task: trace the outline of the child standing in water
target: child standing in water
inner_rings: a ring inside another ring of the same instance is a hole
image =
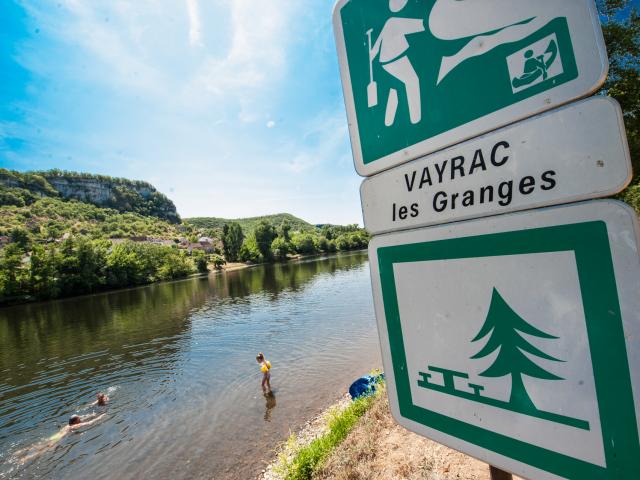
[[[261,385],[264,393],[269,395],[271,393],[270,380],[270,375],[271,363],[267,360],[265,358],[263,353],[259,353],[256,357],[257,362],[260,364],[260,368],[263,375],[262,381]]]

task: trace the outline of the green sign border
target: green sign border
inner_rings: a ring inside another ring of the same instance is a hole
[[[377,248],[384,307],[400,413],[405,418],[526,464],[568,478],[595,479],[633,478],[637,472],[637,463],[640,458],[640,448],[620,306],[606,224],[603,220],[579,223],[403,245]],[[435,412],[413,404],[398,304],[393,265],[397,263],[555,252],[574,252],[576,261],[593,367],[605,455],[606,468],[518,440]]]

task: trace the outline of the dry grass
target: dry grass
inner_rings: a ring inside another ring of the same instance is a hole
[[[319,467],[313,475],[312,479],[353,480],[392,480],[399,479],[416,480],[420,479],[437,480],[489,480],[488,465],[412,433],[397,425],[391,416],[386,395],[379,397],[346,438]]]

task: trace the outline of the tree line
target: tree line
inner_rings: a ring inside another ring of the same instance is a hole
[[[158,281],[183,278],[196,272],[207,273],[210,267],[219,268],[226,262],[260,263],[284,260],[295,254],[307,255],[366,248],[369,238],[368,234],[356,225],[342,226],[324,226],[312,232],[292,232],[291,225],[285,222],[276,227],[262,220],[252,233],[245,235],[239,223],[225,224],[222,231],[223,252],[207,254],[203,251],[182,249],[175,245],[171,246],[125,240],[116,241],[79,234],[66,236],[62,240],[48,242],[36,241],[29,231],[20,227],[13,227],[9,233],[9,243],[0,250],[0,305],[35,300],[47,300],[147,284]]]
[[[264,220],[259,222],[255,229],[246,236],[238,223],[232,222],[223,226],[222,235],[223,252],[226,260],[230,262],[242,262],[261,263],[287,259],[289,255],[297,254],[308,255],[360,249],[368,247],[369,233],[355,225],[341,226],[325,225],[312,232],[292,232],[292,228],[288,221],[284,221],[277,227]]]
[[[157,281],[183,278],[197,271],[207,271],[207,260],[203,252],[190,252],[173,247],[128,241],[115,244],[107,240],[93,240],[84,236],[70,237],[58,242],[45,244],[31,243],[26,231],[16,228],[10,234],[11,242],[0,251],[0,304],[15,303],[32,300],[46,300],[69,296],[98,292],[104,290],[142,285]]]

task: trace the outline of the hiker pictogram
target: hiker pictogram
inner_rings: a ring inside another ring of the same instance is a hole
[[[383,69],[404,84],[408,106],[411,124],[419,123],[422,117],[420,84],[419,78],[406,53],[409,48],[409,44],[406,38],[409,35],[425,31],[423,18],[406,18],[393,16],[387,19],[377,39],[372,43],[372,28],[366,32],[369,51],[369,67],[370,81],[367,87],[367,99],[369,108],[376,106],[378,102],[377,84],[373,76],[373,63],[377,56]],[[385,115],[385,126],[391,126],[395,122],[398,105],[398,91],[394,88],[390,88],[387,101]],[[392,13],[399,13],[406,5],[409,0],[389,0],[389,8]]]
[[[491,301],[485,322],[478,333],[471,341],[476,342],[488,336],[486,344],[470,359],[478,359],[486,357],[497,351],[497,355],[491,365],[478,375],[482,377],[511,377],[511,392],[509,401],[498,400],[484,395],[485,386],[475,383],[466,384],[474,393],[456,388],[455,379],[469,379],[468,373],[432,366],[427,367],[430,373],[419,372],[421,379],[417,381],[418,386],[512,411],[589,431],[589,423],[586,421],[538,409],[530,398],[523,380],[522,375],[545,380],[559,381],[564,379],[542,368],[529,358],[526,354],[547,360],[558,362],[562,361],[540,350],[523,337],[522,334],[549,340],[553,340],[558,338],[535,327],[523,319],[507,304],[495,287],[492,293]],[[430,382],[434,372],[439,374],[444,381],[444,385]]]
[[[509,13],[498,18],[483,13],[486,8],[485,2],[462,2],[458,0],[436,0],[428,19],[401,17],[402,12],[408,4],[408,0],[389,0],[388,7],[391,14],[385,21],[376,39],[373,28],[368,29],[365,34],[368,51],[369,81],[367,85],[367,108],[375,108],[379,102],[379,85],[388,91],[384,120],[385,126],[389,127],[395,124],[400,98],[406,99],[411,124],[420,123],[423,117],[423,94],[420,81],[435,81],[436,86],[455,69],[471,58],[486,54],[501,45],[519,41],[540,29],[553,18],[549,15],[534,13],[535,9],[529,1],[495,0],[504,3],[504,11]],[[425,32],[427,21],[432,34],[437,38],[449,42],[471,38],[456,54],[442,56],[437,78],[421,78],[424,73],[416,70],[408,55],[410,48],[408,36]],[[555,40],[549,43],[549,48],[555,48],[555,52],[534,53],[533,49],[526,54],[527,61],[518,79],[513,80],[514,90],[533,83],[539,78],[547,79],[549,66],[553,63],[558,53],[558,47]],[[397,88],[384,79],[374,77],[374,62],[379,63],[385,73],[403,84],[405,96],[401,97]],[[447,22],[442,19],[471,17],[478,20],[473,22]],[[513,1],[518,4],[515,9]]]

